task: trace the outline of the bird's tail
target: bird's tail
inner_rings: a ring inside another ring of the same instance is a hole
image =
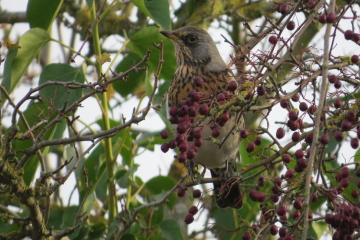
[[[243,206],[240,187],[236,179],[231,179],[231,178],[224,182],[214,182],[214,191],[216,198],[216,203],[218,207],[223,208],[229,207],[237,209],[239,209]],[[212,178],[213,177],[218,177],[221,175],[220,174],[211,169],[210,169]]]

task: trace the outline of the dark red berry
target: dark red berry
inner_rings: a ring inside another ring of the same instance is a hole
[[[333,221],[333,215],[331,214],[326,214],[325,217],[325,221],[327,224],[331,224]]]
[[[196,77],[195,80],[195,86],[197,87],[201,87],[204,83],[203,79],[200,77]]]
[[[283,3],[280,8],[280,12],[283,16],[284,15],[288,14],[289,10],[289,6],[287,4]]]
[[[297,113],[294,111],[290,111],[288,115],[290,120],[295,121],[298,119]]]
[[[195,151],[193,149],[189,149],[186,151],[187,159],[194,159],[195,155]]]
[[[299,129],[300,125],[299,127],[299,121],[295,121],[289,120],[287,123],[287,125],[290,129],[292,131],[297,131],[295,130]]]
[[[278,3],[276,7],[276,11],[280,13],[281,6],[285,3]]]
[[[286,214],[286,210],[285,206],[281,205],[279,205],[276,211],[279,216],[282,216]]]
[[[357,149],[359,146],[359,139],[357,138],[352,138],[350,142],[350,144],[353,149]]]
[[[359,60],[359,56],[357,55],[352,55],[351,60],[352,63],[356,64]]]
[[[278,227],[276,225],[272,225],[270,228],[270,234],[274,236],[278,233]]]
[[[180,152],[177,158],[180,163],[184,163],[186,161],[187,157],[187,156],[185,152],[181,152],[181,154]]]
[[[277,203],[279,200],[279,196],[277,195],[273,195],[275,194],[271,195],[270,199],[273,203]]]
[[[289,21],[287,25],[287,29],[290,30],[294,30],[295,28],[295,22],[293,21]]]
[[[258,192],[258,202],[264,202],[266,197],[266,195],[262,192]]]
[[[360,179],[357,183],[357,186],[360,190]]]
[[[342,132],[340,131],[336,131],[334,136],[337,141],[339,142],[343,141],[344,137]]]
[[[341,187],[346,188],[348,187],[350,183],[349,179],[345,178],[344,178],[342,179],[341,180],[341,184],[340,182],[341,186]]]
[[[167,139],[168,138],[168,134],[169,134],[167,130],[163,130],[160,134],[161,138],[163,139]]]
[[[254,151],[255,147],[255,143],[251,142],[249,142],[246,148],[246,151],[249,152],[249,153]]]
[[[294,220],[298,220],[299,219],[301,214],[300,211],[296,210],[297,211],[294,211],[292,216]]]
[[[313,115],[316,111],[317,109],[318,108],[314,105],[312,105],[308,108],[308,112]]]
[[[282,157],[282,161],[285,163],[290,163],[291,158],[289,154],[284,154]]]
[[[225,99],[225,95],[222,93],[221,93],[217,95],[217,100],[218,102],[226,100]]]
[[[335,14],[332,12],[330,13],[326,16],[326,22],[329,23],[334,23],[336,18]]]
[[[336,80],[334,84],[334,87],[337,89],[341,88],[342,84],[340,80]]]
[[[343,178],[347,178],[349,176],[350,172],[349,168],[348,167],[344,167],[341,169],[341,173]]]
[[[202,130],[198,129],[193,132],[193,136],[196,140],[197,139],[202,137]]]
[[[334,103],[334,107],[336,108],[340,108],[342,106],[342,102],[340,98],[336,98],[333,103]]]
[[[220,134],[220,129],[218,128],[214,128],[212,131],[212,136],[214,137],[218,137]]]
[[[260,176],[257,181],[259,186],[262,187],[265,185],[265,178],[262,176]]]
[[[358,42],[360,41],[360,34],[354,33],[352,37],[352,40],[357,43]]]
[[[241,139],[242,138],[244,139],[247,138],[248,134],[248,131],[246,129],[242,129],[240,132]]]
[[[173,149],[177,146],[176,141],[177,140],[173,139],[171,140],[170,140],[168,144],[169,146],[169,148]]]
[[[259,85],[257,88],[257,92],[259,96],[263,96],[265,93],[265,87],[263,85]]]
[[[355,173],[357,177],[360,177],[360,168],[356,169]]]
[[[270,36],[269,38],[269,42],[272,44],[276,44],[278,40],[276,36],[272,35],[274,36]]]
[[[354,189],[351,191],[351,193],[352,197],[356,199],[358,196],[358,191]]]
[[[341,129],[344,131],[348,131],[352,129],[352,125],[350,121],[346,120],[343,120],[341,123]]]
[[[232,92],[234,92],[237,88],[238,86],[236,81],[230,81],[228,84],[227,89]]]
[[[297,151],[296,149],[295,155],[296,159],[300,159],[304,157],[304,153],[302,149],[298,149]]]
[[[209,106],[208,105],[204,103],[205,104],[201,104],[200,106],[199,113],[202,115],[207,115],[209,112]]]
[[[305,142],[309,144],[311,144],[313,141],[313,132],[312,132],[308,134],[307,134],[305,138]]]
[[[334,84],[336,80],[338,80],[337,76],[333,75],[329,75],[331,76],[328,76],[328,79],[331,84]]]
[[[293,102],[298,102],[300,98],[299,94],[295,94],[291,99]]]
[[[279,229],[279,236],[281,237],[285,237],[285,236],[287,233],[287,229],[284,227],[283,227]]]
[[[299,173],[303,171],[305,169],[298,164],[296,164],[294,168],[295,172]]]
[[[190,206],[189,212],[190,214],[195,215],[196,215],[197,211],[198,213],[198,208],[196,206],[192,206],[191,208]]]
[[[316,192],[315,191],[312,195],[311,201],[314,202],[316,202],[318,200],[318,196]]]
[[[170,116],[176,117],[177,115],[177,107],[171,107],[169,111]]]
[[[180,134],[182,134],[186,132],[187,130],[186,124],[183,122],[181,124],[180,122],[177,126],[177,132]]]
[[[185,194],[186,190],[183,188],[178,188],[178,192],[177,193],[178,197],[183,197]]]
[[[250,199],[253,201],[257,202],[259,197],[259,192],[255,190],[251,190],[250,193]]]
[[[249,231],[245,231],[242,236],[242,240],[250,240],[251,238],[251,233]]]
[[[276,132],[276,136],[278,139],[282,139],[285,135],[285,130],[282,128],[278,128]]]
[[[302,200],[298,199],[296,199],[293,204],[294,208],[298,210],[302,209],[303,205],[303,204]]]
[[[202,145],[202,140],[200,137],[199,139],[195,139],[194,143],[196,147],[201,147]]]
[[[345,39],[347,40],[351,40],[353,36],[353,34],[354,34],[352,30],[346,30],[344,34]]]
[[[220,121],[224,123],[226,123],[228,121],[229,117],[229,113],[223,113],[220,118]]]
[[[297,165],[299,165],[299,167],[303,168],[303,169],[307,167],[307,161],[304,159],[302,158],[297,160]]]
[[[194,221],[194,217],[193,214],[189,214],[191,213],[187,214],[184,221],[186,224],[190,224]]]
[[[161,146],[161,151],[165,153],[168,152],[169,148],[169,144],[167,143],[163,143]]]
[[[329,142],[330,138],[328,134],[325,134],[320,137],[320,141],[323,145],[327,145]]]
[[[280,106],[283,108],[287,108],[288,106],[288,100],[284,99],[283,98],[280,102]]]
[[[257,136],[254,141],[255,145],[259,146],[259,144],[260,146],[262,142],[262,138],[258,136]]]
[[[185,142],[180,142],[182,143],[178,144],[179,151],[182,152],[186,152],[188,149],[188,143],[184,141]]]
[[[324,24],[325,22],[326,24],[326,19],[327,21],[326,16],[327,15],[323,14],[319,16],[318,20],[319,22]]]
[[[309,108],[308,107],[306,102],[301,102],[299,106],[299,108],[301,111],[305,111]]]
[[[201,196],[201,191],[198,189],[197,189],[193,191],[193,198],[200,198]]]

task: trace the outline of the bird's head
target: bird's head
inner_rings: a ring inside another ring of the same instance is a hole
[[[159,32],[171,40],[174,43],[177,62],[179,66],[183,65],[196,66],[204,66],[210,71],[223,71],[227,69],[227,66],[221,57],[217,48],[213,40],[207,32],[200,28],[192,26],[187,26],[178,29],[174,31],[163,31]]]

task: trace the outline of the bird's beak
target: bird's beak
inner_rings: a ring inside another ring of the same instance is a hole
[[[180,39],[176,34],[175,36],[174,32],[170,31],[160,31],[161,34],[170,39],[174,41],[178,41]]]

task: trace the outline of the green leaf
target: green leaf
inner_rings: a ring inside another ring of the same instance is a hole
[[[146,71],[140,71],[138,72],[133,72],[129,74],[126,80],[127,81],[120,80],[113,83],[113,85],[115,89],[121,96],[125,97],[129,94],[134,93],[137,89],[143,85],[146,75]],[[142,61],[141,60],[141,56],[140,58],[137,54],[131,53],[130,53],[122,60],[116,68],[116,72],[124,72],[130,68],[131,68],[135,61],[136,62]]]
[[[164,220],[164,221],[159,224],[161,225],[159,225],[166,239],[173,240],[181,240],[183,239],[180,231],[180,227],[178,223],[174,220]]]
[[[57,15],[63,2],[63,0],[54,0],[50,1],[46,0],[29,0],[27,7],[27,11],[26,14],[31,28],[35,28],[38,27],[43,29],[46,31],[48,31]]]
[[[5,87],[10,95],[19,82],[24,73],[34,58],[38,55],[40,51],[43,47],[50,39],[50,35],[44,30],[40,28],[33,28],[28,31],[20,37],[19,45],[21,48],[16,51],[12,50],[10,52],[10,58],[5,61],[5,66],[4,76],[3,80],[1,84]],[[2,98],[3,102],[5,99],[3,96]],[[16,55],[14,58],[14,53]]]
[[[324,222],[311,222],[310,227],[308,233],[308,237],[313,237],[315,239],[321,239],[322,236],[324,232],[326,232],[328,225]]]
[[[163,190],[166,191],[167,191],[173,188],[174,186],[174,181],[172,178],[165,176],[156,176],[148,181],[145,186],[146,189],[153,194],[160,194]]]
[[[158,43],[163,40],[164,46],[164,61],[161,73],[160,78],[167,80],[171,80],[177,66],[175,57],[174,52],[174,47],[172,42],[168,39],[159,33],[159,29],[153,26],[144,28],[134,34],[130,37],[130,41],[127,45],[127,48],[138,55],[142,59],[148,49],[152,50],[149,60],[145,63],[151,68],[152,72],[156,71],[159,61],[159,50],[153,46],[153,42]]]
[[[65,64],[51,64],[46,66],[42,72],[40,76],[39,84],[42,84],[48,81],[52,81],[67,82],[75,80],[76,82],[83,83],[85,79],[85,77],[81,69],[78,69]],[[56,108],[61,109],[67,100],[67,108],[82,96],[82,89],[71,89],[67,90],[62,86],[53,86],[51,87],[45,87],[40,90],[40,94],[45,98],[47,102],[51,102]]]
[[[171,28],[170,12],[168,0],[158,0],[154,1],[142,0],[132,0],[132,1],[139,9],[142,12],[147,16],[151,18],[160,26],[165,30],[170,30]]]
[[[128,187],[130,183],[130,179],[129,177],[133,175],[137,170],[139,166],[138,164],[134,164],[129,170],[124,169],[116,172],[115,177],[119,186],[123,188],[127,188]]]

